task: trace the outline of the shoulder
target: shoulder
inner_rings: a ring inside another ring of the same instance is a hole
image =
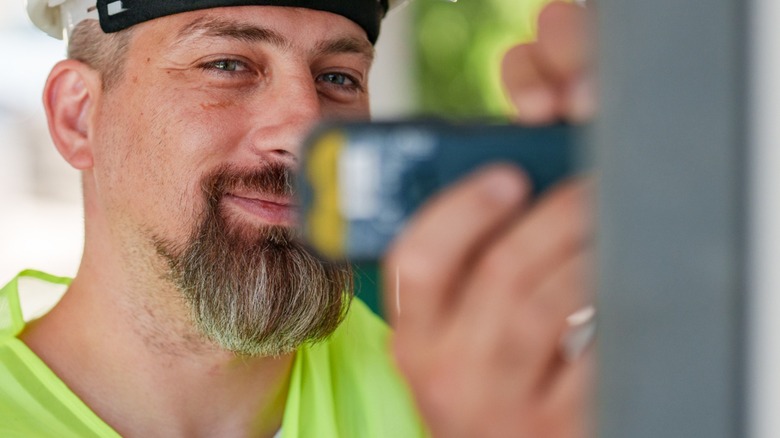
[[[348,314],[343,323],[327,341],[308,347],[304,353],[310,369],[317,369],[317,380],[328,380],[328,391],[333,402],[335,417],[343,436],[411,437],[424,436],[424,429],[409,389],[406,383],[397,369],[390,350],[391,329],[359,299],[354,299]]]
[[[48,367],[38,356],[16,337],[0,338],[0,437],[25,437],[89,438],[94,437],[111,438],[120,436],[92,412]]]
[[[52,380],[43,378],[17,338],[7,338],[0,341],[0,437],[73,437],[78,436],[72,427],[71,410],[52,392]]]

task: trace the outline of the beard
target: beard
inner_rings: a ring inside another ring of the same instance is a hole
[[[226,350],[245,356],[278,356],[291,353],[305,343],[313,343],[327,338],[343,320],[353,296],[352,272],[349,266],[325,262],[312,254],[301,244],[296,228],[268,225],[258,227],[232,216],[221,200],[234,189],[247,190],[270,195],[287,197],[292,195],[292,171],[282,164],[270,163],[259,169],[248,172],[229,167],[221,168],[203,179],[202,184],[206,207],[195,230],[183,245],[175,245],[157,238],[155,244],[158,253],[166,262],[168,269],[166,276],[181,292],[189,308],[193,324],[201,333]]]

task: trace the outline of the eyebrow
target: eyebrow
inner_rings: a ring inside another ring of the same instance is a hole
[[[345,37],[321,42],[317,47],[314,52],[315,55],[325,55],[345,53],[351,53],[360,55],[367,59],[370,63],[374,58],[374,47],[367,40],[350,37]]]
[[[195,36],[217,37],[234,39],[249,42],[263,42],[284,48],[290,46],[290,41],[282,35],[273,30],[219,18],[207,17],[202,17],[191,22],[180,29],[177,36],[177,42]]]
[[[292,42],[283,35],[274,30],[244,23],[212,17],[202,17],[191,22],[180,29],[175,42],[179,43],[194,36],[200,36],[232,39],[252,43],[266,43],[286,50],[293,46]],[[374,47],[367,40],[348,36],[320,42],[311,53],[316,56],[350,53],[361,55],[370,62],[374,59]]]

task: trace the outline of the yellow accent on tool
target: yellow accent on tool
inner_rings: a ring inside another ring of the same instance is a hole
[[[346,140],[342,132],[334,130],[325,134],[312,147],[306,171],[313,191],[313,204],[308,215],[306,232],[314,247],[325,256],[333,258],[342,258],[345,253],[347,226],[339,210],[338,162]]]

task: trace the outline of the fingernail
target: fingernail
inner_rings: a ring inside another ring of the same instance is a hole
[[[482,177],[481,186],[482,193],[487,197],[501,203],[506,203],[517,202],[522,196],[525,189],[525,184],[524,179],[519,171],[508,166],[503,166],[488,170]]]

